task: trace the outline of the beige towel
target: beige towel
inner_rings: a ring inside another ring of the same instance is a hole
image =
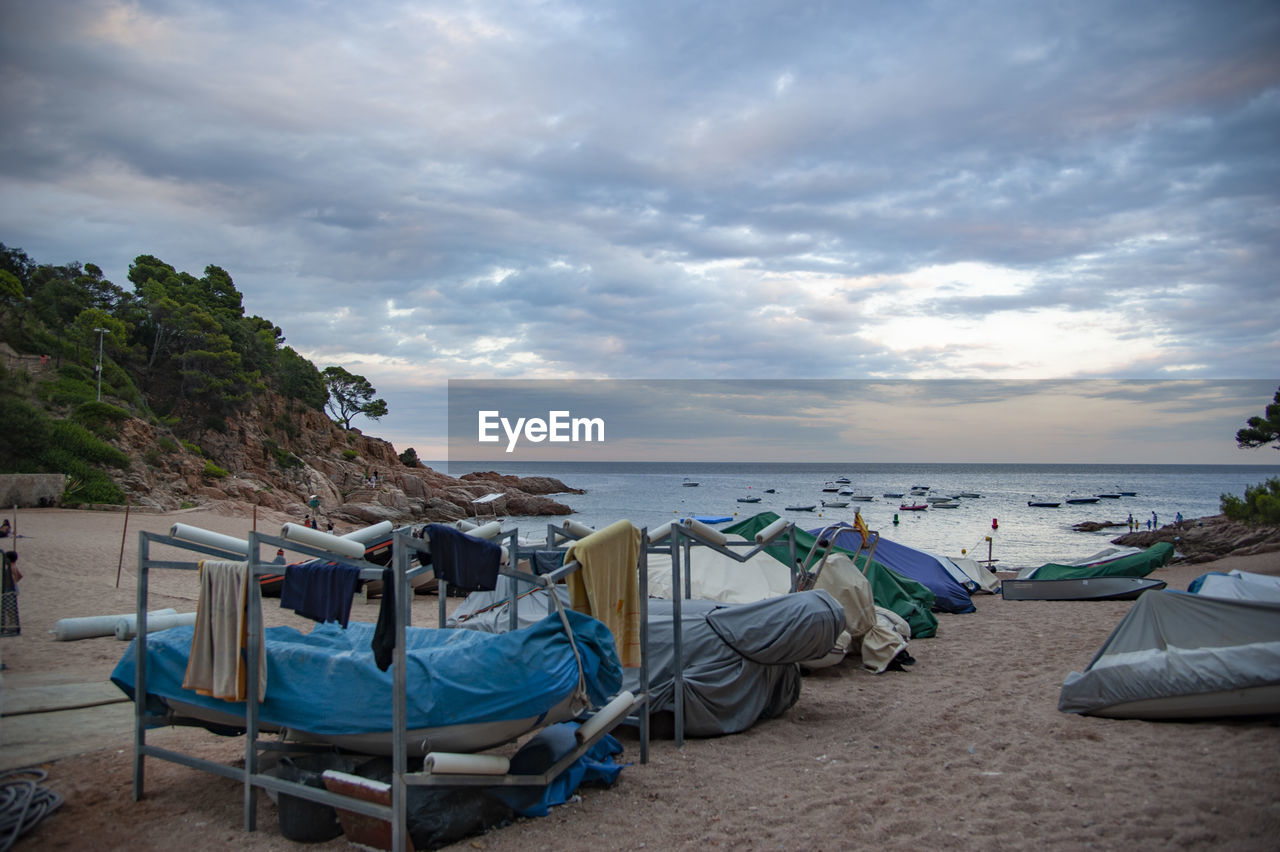
[[[567,551],[564,558],[566,563],[576,559],[583,567],[569,577],[570,605],[575,610],[593,616],[605,624],[613,634],[621,664],[625,667],[640,666],[640,608],[645,602],[640,600],[638,588],[638,562],[641,532],[628,521],[621,520],[574,543]]]
[[[243,701],[247,696],[247,663],[244,651],[247,640],[248,566],[246,562],[203,560],[200,564],[200,588],[192,643],[183,687],[205,695],[231,701]],[[258,692],[259,702],[265,696],[267,681],[265,641],[259,644],[259,667]]]

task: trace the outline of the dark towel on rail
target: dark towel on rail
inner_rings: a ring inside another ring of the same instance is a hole
[[[281,607],[291,609],[298,614],[321,623],[337,620],[343,628],[347,628],[353,598],[359,579],[359,568],[331,562],[314,562],[293,564],[286,567],[281,592]]]
[[[375,662],[380,671],[386,671],[392,663],[396,641],[395,622],[395,570],[391,566],[382,570],[382,594],[378,618],[371,643],[371,647]]]
[[[493,590],[496,584],[502,551],[501,547],[491,542],[470,536],[452,527],[441,524],[429,524],[427,530],[431,553],[431,562],[436,577],[447,582],[451,586],[467,591]]]

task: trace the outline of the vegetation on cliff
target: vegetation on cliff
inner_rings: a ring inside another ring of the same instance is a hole
[[[470,515],[470,500],[497,489],[509,495],[490,509],[521,514],[568,514],[569,508],[508,483],[461,482],[421,466],[412,448],[398,455],[390,444],[350,428],[353,416],[380,417],[387,409],[367,380],[338,366],[322,371],[286,344],[283,330],[268,319],[246,314],[240,294],[226,270],[210,265],[199,278],[149,255],[139,256],[129,269],[129,290],[108,281],[94,264],[38,265],[20,249],[0,247],[0,417],[0,473],[62,473],[68,476],[63,505],[132,502],[163,509],[227,499],[301,513],[318,509],[324,516],[356,523],[397,518],[443,520]],[[326,405],[335,412],[340,424],[328,417]]]

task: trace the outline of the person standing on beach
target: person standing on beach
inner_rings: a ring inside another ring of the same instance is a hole
[[[0,636],[13,636],[20,635],[20,623],[17,596],[17,584],[23,577],[16,564],[18,557],[17,551],[5,551],[0,559],[0,610]]]

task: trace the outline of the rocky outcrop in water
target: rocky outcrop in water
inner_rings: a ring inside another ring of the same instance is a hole
[[[1112,540],[1116,544],[1124,546],[1148,547],[1158,542],[1172,542],[1178,555],[1175,560],[1193,563],[1205,562],[1232,555],[1251,555],[1276,551],[1280,551],[1280,527],[1246,524],[1229,520],[1224,514],[1202,518],[1185,520],[1181,526],[1170,524],[1156,530],[1127,533]]]

